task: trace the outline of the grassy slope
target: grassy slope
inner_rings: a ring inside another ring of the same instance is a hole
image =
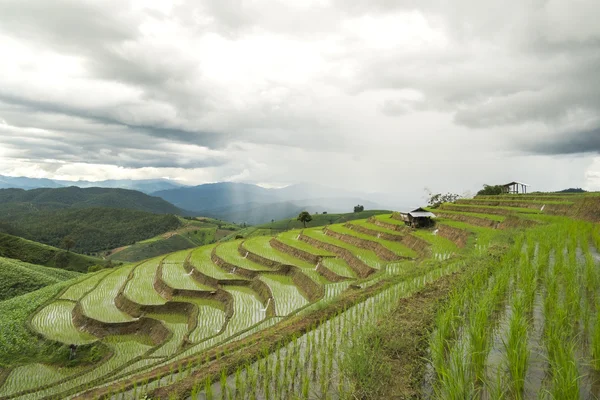
[[[34,311],[57,295],[60,291],[70,285],[68,280],[24,295],[0,302],[0,351],[0,366],[11,366],[29,362],[44,363],[59,363],[63,365],[71,365],[91,356],[87,350],[78,351],[77,359],[69,361],[70,350],[67,345],[58,345],[42,339],[28,330],[28,318]],[[92,358],[97,360],[98,353]]]
[[[209,218],[200,218],[196,219],[182,218],[178,218],[181,222],[181,227],[174,231],[159,235],[149,239],[135,243],[111,255],[112,259],[122,261],[133,262],[155,257],[160,255],[213,243],[226,235],[239,230],[238,226],[221,221]]]
[[[88,267],[103,262],[99,259],[82,255],[72,252],[66,252],[60,249],[14,236],[0,233],[0,256],[20,260],[28,263],[59,268],[71,271],[87,272]]]
[[[27,263],[17,260],[0,257],[0,301],[1,301],[28,293],[44,287],[74,278],[80,275],[79,273],[60,269],[41,266]]]

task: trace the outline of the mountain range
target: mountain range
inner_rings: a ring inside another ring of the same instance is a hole
[[[0,175],[0,189],[11,188],[29,189],[44,188],[55,188],[75,186],[81,188],[101,187],[106,188],[115,188],[135,190],[145,193],[151,193],[156,191],[172,189],[185,186],[175,181],[164,179],[134,180],[108,180],[92,182],[83,180],[77,181],[53,180],[44,178],[12,177]]]
[[[188,210],[196,214],[238,223],[259,224],[273,220],[286,219],[298,214],[301,210],[306,210],[312,213],[319,212],[352,212],[355,205],[361,204],[368,209],[383,209],[378,203],[366,200],[358,193],[311,184],[301,184],[293,185],[283,188],[265,188],[255,185],[240,183],[223,182],[189,187],[183,187],[155,192],[151,195],[159,197],[182,209]]]
[[[312,213],[320,212],[351,212],[354,206],[359,204],[368,209],[402,209],[407,207],[398,206],[399,198],[383,194],[369,194],[306,183],[293,185],[282,188],[266,188],[252,184],[225,182],[188,186],[173,180],[163,179],[141,180],[108,180],[95,182],[85,181],[68,181],[21,177],[9,177],[0,175],[0,188],[17,188],[26,189],[28,194],[33,188],[51,188],[64,190],[68,187],[89,188],[95,187],[129,189],[145,193],[165,201],[158,207],[158,203],[149,208],[139,207],[137,203],[148,204],[151,198],[147,196],[142,200],[124,192],[116,192],[106,193],[97,198],[68,206],[72,207],[86,207],[94,205],[104,207],[130,208],[157,213],[169,213],[183,215],[201,215],[237,223],[258,224],[292,217],[304,209]]]

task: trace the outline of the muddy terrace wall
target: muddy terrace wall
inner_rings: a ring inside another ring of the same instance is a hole
[[[392,234],[371,229],[367,228],[363,226],[350,223],[346,223],[344,226],[349,229],[351,229],[364,234],[375,237],[378,237],[382,239],[391,241],[400,242],[402,241],[403,237],[402,235]]]
[[[73,321],[76,327],[81,330],[89,333],[99,338],[103,338],[112,335],[135,335],[148,336],[154,345],[158,345],[168,339],[172,334],[160,321],[153,319],[143,317],[133,321],[117,323],[105,323],[89,317],[84,314],[81,304],[78,302],[73,310]]]
[[[459,206],[451,204],[445,204],[440,207],[440,210],[446,210],[462,212],[466,212],[483,214],[502,215],[506,216],[508,215],[512,215],[515,213],[511,210],[491,207],[490,208],[486,207],[470,206]]]
[[[325,258],[335,258],[335,256],[328,256],[322,255],[318,256],[296,248],[281,242],[274,237],[270,242],[273,248],[275,248],[280,251],[316,265],[316,272],[317,272],[326,279],[331,282],[337,282],[349,279],[335,273],[325,266],[323,265],[322,260]]]
[[[341,233],[332,230],[327,228],[322,229],[326,235],[330,236],[349,244],[361,248],[372,251],[381,259],[388,261],[395,261],[399,260],[403,258],[385,247],[378,242],[372,241]]]
[[[427,257],[430,253],[430,243],[425,240],[415,236],[409,234],[404,236],[401,243],[417,252],[421,257]]]
[[[301,233],[299,239],[314,246],[331,252],[336,254],[345,261],[348,265],[360,278],[364,278],[375,272],[376,270],[372,268],[356,257],[348,250],[329,243],[322,242],[307,236]]]
[[[227,262],[220,257],[216,253],[216,248],[214,248],[211,253],[211,260],[214,264],[223,269],[229,272],[240,276],[245,278],[252,279],[256,277],[260,273],[257,271],[249,270]],[[242,285],[245,283],[238,283]]]
[[[391,230],[397,231],[400,232],[407,231],[408,228],[404,226],[392,223],[385,222],[378,219],[374,217],[370,217],[367,221],[377,226]]]
[[[300,259],[316,265],[316,264],[320,262],[323,257],[305,251],[288,245],[280,241],[276,237],[270,240],[271,247]]]
[[[281,263],[258,255],[249,251],[244,247],[243,242],[239,245],[238,249],[241,255],[247,256],[247,258],[262,265],[266,265],[273,269],[273,271],[267,271],[271,274],[277,274],[289,276],[304,296],[312,302],[323,297],[325,292],[323,287],[315,282],[302,272],[300,268],[296,266]]]
[[[499,226],[500,222],[485,218],[461,214],[449,213],[441,211],[437,213],[438,216],[452,220],[466,223],[477,226],[496,229]]]
[[[450,226],[442,224],[438,224],[437,227],[438,231],[438,235],[447,239],[455,243],[459,248],[464,248],[468,242],[469,239],[472,234],[465,230]]]

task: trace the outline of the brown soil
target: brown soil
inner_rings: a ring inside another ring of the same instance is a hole
[[[384,246],[377,242],[360,238],[350,235],[337,232],[327,228],[322,229],[326,235],[333,237],[339,240],[357,247],[372,251],[376,254],[378,258],[387,261],[396,261],[407,257],[402,257],[388,249]]]

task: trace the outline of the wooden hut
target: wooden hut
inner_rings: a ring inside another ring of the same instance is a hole
[[[503,189],[503,193],[512,194],[526,194],[527,192],[527,187],[530,185],[520,182],[515,181],[502,185]]]
[[[434,223],[432,219],[436,217],[434,214],[420,207],[416,209],[409,212],[404,213],[400,213],[400,214],[406,225],[410,226],[414,228],[429,227],[433,225]]]

